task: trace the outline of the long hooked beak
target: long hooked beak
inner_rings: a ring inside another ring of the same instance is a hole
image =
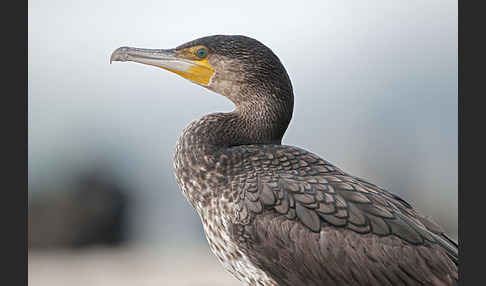
[[[113,52],[110,58],[110,64],[114,61],[122,61],[120,62],[130,61],[158,67],[168,70],[175,73],[196,83],[207,86],[209,84],[210,80],[214,73],[214,70],[210,64],[206,61],[198,61],[180,57],[174,49],[147,49],[127,47],[120,47]]]

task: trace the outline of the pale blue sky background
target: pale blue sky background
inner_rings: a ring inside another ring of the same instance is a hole
[[[204,242],[198,218],[177,188],[172,172],[172,156],[176,140],[186,124],[207,113],[233,109],[228,100],[161,69],[129,63],[108,64],[111,52],[121,46],[153,48],[171,48],[198,37],[214,34],[243,34],[260,40],[278,55],[291,77],[295,95],[294,116],[283,143],[309,149],[351,174],[363,177],[396,193],[442,224],[452,234],[457,233],[457,77],[457,1],[448,0],[410,1],[253,1],[72,1],[29,1],[29,68],[28,72],[29,128],[29,185],[31,191],[61,188],[76,171],[96,162],[108,166],[136,191],[137,209],[133,224],[137,242],[160,244],[184,240],[196,244]]]

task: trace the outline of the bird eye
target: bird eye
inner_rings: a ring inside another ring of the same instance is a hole
[[[196,55],[201,59],[203,59],[207,56],[208,52],[206,48],[201,48],[196,51]]]

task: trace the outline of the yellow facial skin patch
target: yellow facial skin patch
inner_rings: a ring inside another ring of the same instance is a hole
[[[195,61],[191,61],[191,64],[188,64],[186,68],[182,71],[173,69],[168,67],[161,67],[179,75],[196,83],[205,85],[209,85],[211,78],[214,74],[214,70],[212,66],[211,66],[207,59]]]
[[[165,69],[175,73],[179,75],[196,83],[204,85],[209,85],[211,78],[214,74],[214,68],[208,63],[208,54],[202,59],[197,56],[197,51],[202,48],[207,50],[207,48],[203,46],[196,46],[188,48],[176,52],[176,57],[183,59],[188,60],[188,66],[184,69],[180,68],[174,69],[167,67],[162,67]]]

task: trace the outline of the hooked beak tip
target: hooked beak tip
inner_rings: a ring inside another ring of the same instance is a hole
[[[114,61],[125,61],[129,60],[127,58],[128,55],[127,52],[129,49],[129,47],[121,47],[117,49],[111,54],[110,60],[110,64]]]

